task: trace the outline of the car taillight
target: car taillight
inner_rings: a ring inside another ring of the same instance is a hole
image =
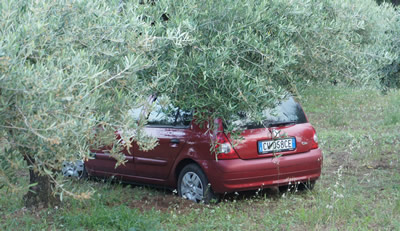
[[[216,146],[217,158],[218,160],[235,159],[239,158],[239,157],[236,152],[233,148],[228,139],[224,133],[221,132],[217,134],[217,142]]]
[[[315,149],[318,148],[318,138],[316,134],[316,132],[314,129],[314,133],[312,143],[311,149]]]

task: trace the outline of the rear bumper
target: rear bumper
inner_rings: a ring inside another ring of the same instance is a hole
[[[289,184],[289,183],[310,181],[318,179],[321,173],[323,158],[322,153],[320,149],[314,149],[304,153],[288,155],[275,158],[265,158],[248,160],[236,159],[232,160],[204,161],[200,163],[206,173],[212,188],[217,193],[251,190],[255,190],[261,188],[265,188]]]

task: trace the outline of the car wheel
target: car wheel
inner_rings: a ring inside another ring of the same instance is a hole
[[[77,160],[74,162],[64,161],[62,167],[62,174],[67,177],[72,177],[80,179],[83,178],[87,178],[88,174],[85,167],[84,162],[83,160]]]
[[[214,194],[209,184],[208,180],[206,176],[199,166],[193,164],[189,164],[183,168],[179,175],[178,180],[178,195],[186,199],[191,200],[198,203],[201,202],[207,203],[214,202],[218,202],[218,195]]]

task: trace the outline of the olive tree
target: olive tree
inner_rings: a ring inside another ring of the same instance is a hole
[[[118,151],[131,142],[117,142],[113,131],[118,130],[124,140],[134,139],[144,151],[153,148],[158,142],[141,131],[146,122],[146,118],[133,122],[128,110],[146,103],[149,95],[165,96],[165,101],[185,109],[195,109],[196,121],[201,124],[219,117],[228,122],[231,117],[242,111],[250,112],[255,120],[262,121],[262,110],[273,105],[291,91],[296,93],[296,84],[308,81],[325,81],[338,80],[348,83],[375,84],[381,75],[379,70],[397,58],[389,44],[394,38],[396,17],[389,14],[395,10],[384,4],[379,7],[371,0],[369,6],[362,5],[364,1],[329,0],[317,1],[257,0],[241,1],[237,0],[203,1],[188,0],[130,1],[105,0],[60,2],[47,0],[43,1],[0,1],[0,184],[12,190],[21,190],[17,180],[22,171],[30,171],[30,190],[26,195],[26,204],[30,206],[40,204],[47,206],[57,202],[59,197],[67,194],[81,199],[91,195],[68,190],[58,173],[63,160],[90,159],[90,147],[113,143],[112,155],[120,164],[125,161]]]
[[[229,60],[240,54],[229,55],[237,45],[225,46],[220,44],[223,33],[218,37],[218,41],[199,41],[208,30],[224,30],[225,25],[234,25],[238,19],[231,18],[214,29],[210,26],[192,25],[184,20],[180,22],[170,22],[161,16],[166,12],[163,6],[169,2],[158,2],[157,5],[100,0],[96,1],[74,1],[63,3],[50,1],[2,2],[0,6],[1,16],[0,27],[1,139],[0,178],[2,185],[14,190],[19,190],[18,179],[22,170],[29,171],[30,189],[25,197],[27,207],[41,204],[48,206],[58,202],[58,198],[66,194],[79,198],[87,198],[88,194],[77,194],[64,187],[63,180],[58,174],[62,161],[78,159],[89,159],[90,147],[115,140],[113,131],[119,128],[124,139],[134,139],[144,149],[151,149],[157,142],[140,131],[146,121],[132,121],[128,110],[146,102],[147,95],[154,94],[164,95],[174,103],[184,107],[198,108],[198,121],[203,122],[219,116],[225,116],[250,107],[263,108],[282,95],[280,88],[275,88],[273,81],[262,76],[262,69],[253,72],[243,60]],[[204,23],[207,18],[199,7],[199,23]],[[123,163],[123,156],[118,155],[118,145],[113,156]],[[245,56],[251,56],[255,51],[249,50]],[[155,16],[146,14],[150,9]],[[183,4],[179,10],[185,9]],[[212,8],[210,0],[208,7]],[[230,40],[236,40],[233,35]]]
[[[26,206],[41,204],[47,206],[57,202],[57,197],[51,196],[55,192],[72,195],[76,197],[87,197],[87,194],[76,194],[63,187],[62,180],[58,175],[58,171],[63,161],[80,158],[87,159],[95,128],[106,125],[110,128],[130,126],[134,128],[137,124],[131,122],[127,112],[130,107],[140,101],[142,95],[146,95],[149,89],[136,74],[156,64],[148,55],[154,48],[154,36],[149,34],[148,25],[137,15],[135,5],[125,8],[121,15],[119,2],[109,1],[72,1],[68,3],[60,3],[52,1],[1,1],[0,6],[0,121],[1,152],[0,169],[0,183],[15,191],[21,188],[17,185],[18,172],[28,169],[30,177],[30,190],[26,195]]]

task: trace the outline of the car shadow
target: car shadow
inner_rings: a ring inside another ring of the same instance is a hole
[[[160,200],[160,196],[164,198],[161,200],[168,200],[171,206],[171,202],[179,204],[183,201],[187,201],[185,203],[192,203],[197,204],[194,202],[188,201],[178,196],[176,189],[166,188],[161,186],[145,184],[137,184],[129,182],[125,182],[112,177],[104,178],[94,177],[90,177],[88,180],[99,182],[103,182],[104,184],[119,185],[125,188],[125,187],[133,189],[145,189],[150,195],[143,194],[143,199],[151,201],[153,196],[155,201]],[[272,188],[267,188],[255,190],[235,192],[221,194],[219,200],[209,204],[217,204],[221,202],[234,202],[258,199],[267,199],[278,200],[284,197],[284,194],[291,194],[300,195],[308,192],[305,190],[298,191],[293,189],[289,191],[287,188],[271,187]]]
[[[268,188],[256,190],[246,191],[237,192],[229,193],[222,194],[220,200],[225,202],[232,201],[237,201],[255,199],[262,199],[267,198],[274,199],[278,199],[282,196],[282,192],[280,192],[278,187],[271,187],[273,188]]]

